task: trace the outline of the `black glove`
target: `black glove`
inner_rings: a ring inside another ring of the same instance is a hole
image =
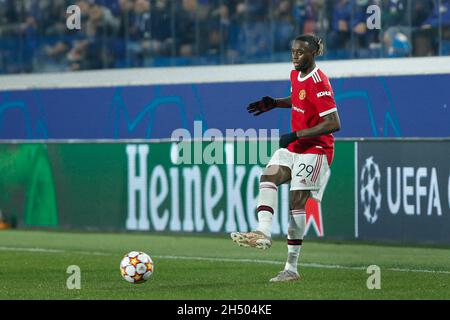
[[[247,109],[249,113],[254,113],[254,116],[258,116],[261,114],[276,108],[276,100],[268,96],[264,96],[260,101],[255,101],[257,102],[250,103]]]
[[[286,148],[290,145],[289,144],[297,140],[298,138],[296,132],[292,132],[292,133],[285,134],[280,137],[279,144],[280,148]]]

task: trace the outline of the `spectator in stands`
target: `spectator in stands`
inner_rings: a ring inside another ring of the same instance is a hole
[[[76,70],[132,66],[168,65],[168,61],[161,57],[183,57],[182,63],[202,63],[192,57],[206,58],[209,63],[228,62],[228,63],[273,61],[278,56],[289,54],[289,43],[293,34],[306,33],[323,34],[327,36],[328,58],[364,57],[379,56],[382,40],[385,49],[384,54],[391,57],[426,56],[440,54],[450,54],[450,0],[123,0],[75,0],[26,0],[0,0],[0,73]],[[372,4],[382,5],[383,34],[366,29],[366,8]],[[69,30],[66,26],[66,8],[73,3],[81,8],[82,30]]]
[[[191,57],[196,54],[195,50],[196,30],[196,18],[197,0],[182,0],[176,9],[176,41],[177,55],[184,57]]]
[[[81,0],[79,4],[83,5],[88,14],[88,18],[84,30],[85,39],[75,40],[73,46],[68,55],[68,60],[70,64],[70,70],[82,70],[91,69],[110,68],[114,66],[114,58],[112,42],[113,38],[119,27],[119,19],[113,16],[110,10],[106,7],[101,5],[99,0],[90,0],[87,3]]]
[[[122,0],[102,0],[99,4],[107,8],[111,13],[114,17],[119,17],[121,12],[121,6],[120,1]]]
[[[127,48],[129,44],[130,46],[129,31],[130,25],[133,19],[134,0],[118,0],[118,12],[116,16],[118,17],[119,24],[114,46],[115,60],[115,67],[119,68],[122,67],[131,66],[130,58],[127,53]]]
[[[217,6],[219,5],[220,1],[202,0],[197,0],[196,17],[196,27],[194,44],[195,50],[195,56],[199,59],[197,60],[200,65],[206,57],[211,46],[216,46],[221,44],[216,41],[220,41],[220,29],[221,25],[219,19],[212,20],[212,13]],[[208,53],[210,54],[213,53],[214,49]]]
[[[443,28],[444,27],[446,27],[450,25],[450,0],[440,0],[440,2],[434,5],[434,8],[430,16],[423,22],[422,27],[423,28],[439,28],[439,23],[441,20]]]
[[[432,36],[433,38],[433,32],[426,24],[426,20],[431,16],[432,16],[435,5],[433,0],[415,0],[411,2],[412,7],[411,10],[412,38],[413,48],[413,56],[429,56],[434,55],[436,51],[433,45]]]
[[[137,0],[134,4],[134,8],[129,29],[129,36],[130,42],[127,46],[132,58],[132,66],[145,66],[152,63],[151,62],[154,57],[167,56],[172,52],[173,40],[171,33],[170,8],[167,0],[159,0],[152,3],[148,0]]]
[[[433,49],[433,52],[430,54],[439,54],[438,50],[440,45],[439,41],[441,41],[441,49],[443,54],[450,54],[450,0],[442,0],[438,3],[435,3],[433,11],[427,19],[422,23],[421,29],[425,32],[429,31],[430,37],[430,45]],[[440,31],[442,39],[439,39]]]
[[[129,33],[128,29],[133,18],[134,2],[133,0],[119,0],[119,12],[117,16],[119,17],[119,25],[118,36],[124,39],[128,37]]]
[[[66,20],[68,16],[65,8],[58,5],[52,7],[51,11],[60,13],[60,15],[55,14],[53,23],[49,23],[46,29],[46,33],[48,36],[48,41],[44,48],[44,52],[49,60],[47,62],[61,67],[68,65],[70,70],[77,70],[81,69],[82,59],[84,59],[84,51],[87,44],[86,39],[86,33],[85,33],[91,5],[88,0],[80,0],[75,3],[80,9],[82,26],[81,25],[81,30],[69,30],[66,25]]]
[[[351,38],[352,14],[352,1],[348,0],[337,0],[333,5],[329,1],[329,5],[334,9],[332,11],[331,26],[327,41],[327,47],[330,52],[341,49],[347,48]]]
[[[170,0],[156,0],[152,6],[151,11],[151,17],[152,21],[151,24],[152,28],[151,37],[153,42],[152,46],[154,50],[153,54],[157,56],[168,56],[172,54],[173,44],[174,46],[174,40],[171,28],[172,23],[171,12]]]
[[[391,0],[387,1],[383,1],[382,12],[382,24],[384,29],[386,30],[383,35],[384,49],[384,55],[388,57],[408,57],[411,53],[411,29],[409,25],[408,8],[408,0]]]
[[[441,54],[444,55],[450,55],[450,0],[442,0],[441,2],[441,6],[439,11],[441,16],[441,24],[442,22],[441,31],[441,50],[442,50]]]
[[[202,48],[208,58],[215,58],[215,61],[220,61],[217,59],[223,59],[224,53],[227,49],[227,45],[229,37],[229,30],[231,22],[231,7],[228,5],[218,2],[220,3],[216,3],[214,7],[210,9],[210,15],[208,19],[208,23],[207,29],[208,31],[206,48]]]
[[[35,16],[38,22],[39,33],[43,36],[43,40],[47,41],[51,41],[53,36],[59,36],[65,31],[66,27],[66,11],[68,4],[66,0],[42,0],[37,2],[35,9]]]
[[[151,42],[151,16],[150,9],[151,5],[149,0],[136,0],[133,4],[133,9],[129,23],[128,30],[128,38],[127,49],[131,57],[131,67],[143,67],[143,60],[147,57],[151,55],[150,40]]]
[[[238,61],[252,61],[256,58],[259,62],[262,59],[268,59],[270,55],[272,46],[271,42],[270,25],[268,22],[268,13],[267,11],[268,5],[267,1],[260,0],[262,1],[257,1],[238,3],[236,9],[236,13],[232,21],[232,41],[230,54],[233,59],[238,59]]]
[[[286,52],[290,47],[290,43],[294,34],[296,34],[295,29],[295,22],[293,14],[294,9],[291,1],[287,0],[282,0],[277,2],[275,9],[273,13],[274,23],[274,48],[275,52]]]
[[[33,69],[33,58],[37,50],[38,41],[37,20],[35,16],[36,9],[34,10],[35,3],[27,3],[27,5],[9,0],[5,0],[1,2],[0,13],[1,13],[0,22],[0,34],[1,38],[0,51],[0,65],[8,72],[14,73],[31,72]]]
[[[296,0],[293,10],[293,14],[296,22],[297,28],[295,32],[297,34],[319,34],[323,32],[328,25],[328,19],[326,10],[327,4],[325,0]],[[331,3],[329,6],[332,7]]]
[[[0,1],[0,22],[3,29],[6,25],[11,24],[19,20],[18,13],[16,9],[15,2],[14,0],[4,0]]]
[[[405,27],[409,25],[408,10],[408,0],[389,0],[385,1],[382,1],[382,16],[383,28],[387,29],[388,28],[394,26],[405,26]]]
[[[18,24],[15,36],[21,40],[21,44],[23,51],[15,58],[18,58],[20,63],[19,72],[23,72],[28,73],[33,71],[33,59],[37,51],[38,39],[37,20],[33,15],[31,11],[27,10],[24,13],[24,20]]]
[[[331,52],[336,51],[342,53],[342,49],[346,49],[345,57],[370,57],[371,53],[371,48],[375,48],[380,46],[379,41],[379,31],[375,29],[370,31],[367,27],[367,15],[366,11],[368,7],[373,4],[381,4],[376,0],[338,0],[333,7],[333,14],[331,22],[331,29],[328,38],[328,47]]]
[[[102,0],[89,0],[89,4],[88,19],[86,26],[86,33],[88,37],[93,37],[104,36],[109,37],[115,34],[119,26],[119,21],[106,6],[101,5]]]

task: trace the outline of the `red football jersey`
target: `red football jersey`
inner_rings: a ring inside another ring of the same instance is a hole
[[[328,78],[317,66],[313,71],[303,78],[300,77],[301,72],[294,70],[291,73],[291,99],[292,103],[291,122],[292,131],[297,131],[307,129],[315,126],[323,121],[323,117],[337,110],[333,91]],[[334,153],[334,138],[332,134],[309,138],[302,138],[290,144],[288,148],[291,152],[311,154],[326,154],[329,166],[332,162]]]

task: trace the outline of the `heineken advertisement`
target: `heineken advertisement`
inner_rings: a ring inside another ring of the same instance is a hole
[[[40,226],[67,229],[117,231],[181,232],[218,233],[253,230],[257,225],[256,205],[259,188],[259,176],[274,150],[270,143],[246,142],[221,142],[158,143],[132,143],[18,144],[0,144],[0,207],[3,217],[18,227],[29,227]],[[332,168],[332,177],[329,181],[322,204],[311,200],[307,204],[308,237],[322,237],[326,239],[354,239],[355,210],[354,170],[355,166],[354,142],[337,142],[335,157]],[[289,206],[289,185],[282,185],[279,194],[279,207],[274,218],[273,235],[286,235]]]

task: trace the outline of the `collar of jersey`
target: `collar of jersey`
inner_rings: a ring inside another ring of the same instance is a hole
[[[313,75],[319,68],[317,65],[308,75],[303,78],[301,78],[301,72],[299,72],[298,77],[298,81],[302,82],[305,81]]]

